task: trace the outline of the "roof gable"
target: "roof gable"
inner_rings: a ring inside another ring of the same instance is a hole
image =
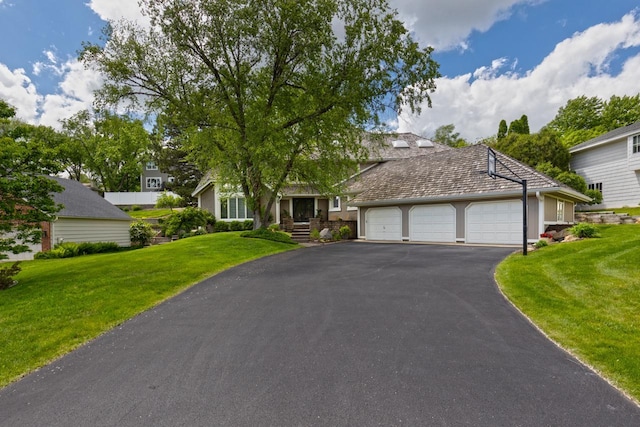
[[[62,210],[57,213],[57,217],[82,218],[107,219],[114,220],[132,220],[131,217],[121,210],[107,201],[95,192],[76,181],[57,177],[48,177],[54,180],[65,189],[61,192],[52,194],[53,198],[55,202],[64,206]]]
[[[574,146],[569,149],[570,153],[574,153],[599,145],[605,144],[623,139],[633,134],[640,132],[640,122],[636,122],[636,123],[616,129],[596,137]]]

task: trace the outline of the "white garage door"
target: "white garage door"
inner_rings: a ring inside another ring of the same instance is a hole
[[[510,200],[508,201],[473,203],[466,208],[466,243],[517,244],[522,243],[523,236],[522,209],[522,200]]]
[[[456,215],[455,208],[449,204],[444,205],[422,206],[417,206],[411,209],[409,216],[410,241],[437,242],[455,242],[456,238],[456,225],[455,227]]]
[[[386,208],[373,208],[366,211],[366,236],[367,240],[402,240],[402,214],[400,209],[396,207],[390,207]]]

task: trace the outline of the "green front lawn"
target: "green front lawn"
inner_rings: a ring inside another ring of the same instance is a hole
[[[512,255],[497,267],[496,277],[499,285],[507,297],[555,341],[601,373],[636,399],[640,401],[640,225],[604,225],[598,227],[602,237],[575,242],[558,244],[543,248],[526,256]]]
[[[22,271],[17,277],[19,285],[0,292],[0,387],[70,351],[115,326],[209,276],[249,260],[292,249],[298,246],[259,239],[240,238],[237,232],[212,234],[185,239],[167,244],[131,251],[64,259],[30,261],[21,263]]]
[[[161,218],[169,215],[177,211],[182,210],[178,208],[173,210],[168,209],[150,209],[133,211],[131,210],[126,213],[133,218],[136,219]]]

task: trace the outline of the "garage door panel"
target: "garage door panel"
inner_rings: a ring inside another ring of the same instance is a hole
[[[466,211],[466,243],[517,244],[522,242],[522,202],[518,200],[511,200],[509,201],[501,201],[481,203],[474,203],[470,204]]]
[[[368,210],[366,214],[366,236],[368,240],[402,240],[402,214],[399,208],[392,207],[390,208],[373,208]]]
[[[456,234],[455,208],[451,205],[419,206],[414,207],[410,212],[410,225],[410,241],[437,242],[455,242]]]

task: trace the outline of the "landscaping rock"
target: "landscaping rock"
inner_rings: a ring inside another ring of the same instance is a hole
[[[332,240],[332,234],[329,228],[324,228],[320,233],[320,238],[324,240]]]
[[[564,238],[563,242],[569,242],[581,240],[581,239],[571,234],[569,234]]]

